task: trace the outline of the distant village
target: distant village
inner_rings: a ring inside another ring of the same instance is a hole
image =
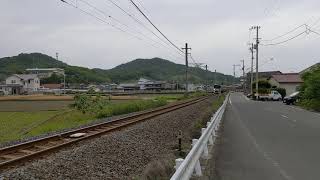
[[[65,81],[65,74],[64,69],[58,68],[34,68],[32,69],[26,69],[26,74],[12,74],[11,76],[7,77],[5,81],[0,84],[0,94],[5,95],[14,95],[46,93],[60,94],[65,93],[86,92],[90,91],[106,93],[115,92],[149,91],[153,91],[157,92],[162,91],[185,91],[185,84],[171,83],[164,81],[160,81],[152,80],[144,78],[140,78],[137,82],[132,83],[114,84],[116,83],[102,84],[71,84]],[[60,84],[45,84],[41,83],[41,79],[48,78],[54,74],[63,77]],[[200,91],[205,89],[204,85],[188,84],[188,91]]]
[[[32,69],[26,69],[26,74],[13,74],[6,78],[5,82],[1,82],[0,87],[0,95],[21,95],[45,93],[58,94],[68,93],[85,92],[91,91],[95,92],[108,93],[135,92],[160,92],[166,91],[170,92],[174,91],[179,92],[184,92],[186,88],[186,84],[172,83],[165,81],[157,81],[141,77],[137,82],[129,83],[123,83],[117,84],[113,83],[103,84],[71,84],[65,81],[65,73],[64,69],[56,68],[34,68]],[[303,82],[301,75],[305,72],[320,64],[318,63],[300,72],[294,73],[283,73],[279,71],[275,71],[259,72],[259,80],[267,80],[272,86],[285,89],[287,94],[290,94],[297,91]],[[242,90],[244,86],[248,93],[250,88],[250,83],[245,83],[251,81],[251,75],[249,72],[245,78],[241,77],[241,82],[233,84],[232,86],[224,86],[221,88]],[[208,91],[213,92],[215,85],[195,84],[188,84],[188,92],[201,91]],[[42,84],[41,79],[50,77],[54,74],[63,77],[60,84]],[[253,75],[255,79],[255,72]]]

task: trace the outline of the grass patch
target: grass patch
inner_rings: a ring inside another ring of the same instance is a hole
[[[30,130],[27,134],[20,136],[13,136],[8,140],[13,140],[22,138],[35,136],[50,132],[58,131],[60,130],[77,127],[90,123],[95,120],[99,118],[103,118],[135,112],[157,107],[162,106],[167,104],[167,101],[161,100],[138,100],[136,101],[125,101],[121,103],[120,102],[112,103],[107,104],[104,108],[99,114],[92,113],[82,113],[81,111],[75,110],[64,113],[58,115],[38,126]],[[24,124],[29,124],[37,122],[33,118],[29,121],[25,121]],[[43,118],[39,117],[39,120],[43,120]],[[1,143],[5,141],[0,141]],[[53,116],[57,114],[53,114]],[[39,114],[38,113],[33,114]]]
[[[206,127],[208,121],[211,117],[213,112],[216,112],[220,107],[223,103],[225,99],[225,95],[222,95],[217,98],[217,99],[213,101],[210,107],[205,110],[206,111],[203,116],[198,119],[194,125],[194,128],[192,132],[192,138],[195,139],[199,139],[201,135],[201,128]]]
[[[311,99],[309,100],[305,99],[301,101],[301,103],[300,101],[298,105],[303,107],[304,108],[308,110],[312,110],[320,112],[320,100],[315,99]]]
[[[96,117],[98,118],[102,118],[109,117],[117,115],[126,114],[134,112],[141,111],[149,109],[158,107],[163,106],[167,104],[167,101],[163,99],[159,98],[158,100],[141,100],[133,102],[129,102],[125,103],[110,105],[106,107],[100,112],[98,113]]]
[[[76,127],[89,123],[96,119],[94,115],[92,114],[83,114],[82,112],[78,111],[75,110],[70,112],[59,115],[44,123],[37,127],[36,127],[26,134],[26,136],[35,136],[50,132]]]
[[[49,119],[53,117],[57,114],[61,112],[59,111],[42,111],[38,112],[0,112],[0,142],[5,142],[14,140],[19,139],[25,137],[23,133],[24,130],[32,126],[37,123],[41,123],[43,121]]]

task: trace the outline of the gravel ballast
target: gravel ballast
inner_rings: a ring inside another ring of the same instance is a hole
[[[154,118],[134,125],[118,131],[112,132],[98,138],[81,142],[77,144],[37,160],[34,160],[14,169],[11,169],[1,175],[2,177],[10,179],[122,179],[132,179],[141,176],[149,163],[159,160],[169,160],[174,161],[175,157],[175,149],[177,145],[177,135],[181,129],[184,143],[191,144],[191,133],[194,128],[195,121],[202,117],[206,110],[212,103],[214,97],[201,102]]]

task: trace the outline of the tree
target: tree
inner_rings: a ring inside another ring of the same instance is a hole
[[[320,111],[320,67],[319,67],[315,69],[304,74],[303,74],[302,78],[304,81],[304,82],[301,88],[301,95],[303,104],[308,107],[316,110]]]

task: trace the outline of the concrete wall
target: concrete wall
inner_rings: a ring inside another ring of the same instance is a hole
[[[282,88],[286,89],[286,94],[289,95],[297,91],[297,87],[301,85],[300,83],[281,83],[279,87]]]

